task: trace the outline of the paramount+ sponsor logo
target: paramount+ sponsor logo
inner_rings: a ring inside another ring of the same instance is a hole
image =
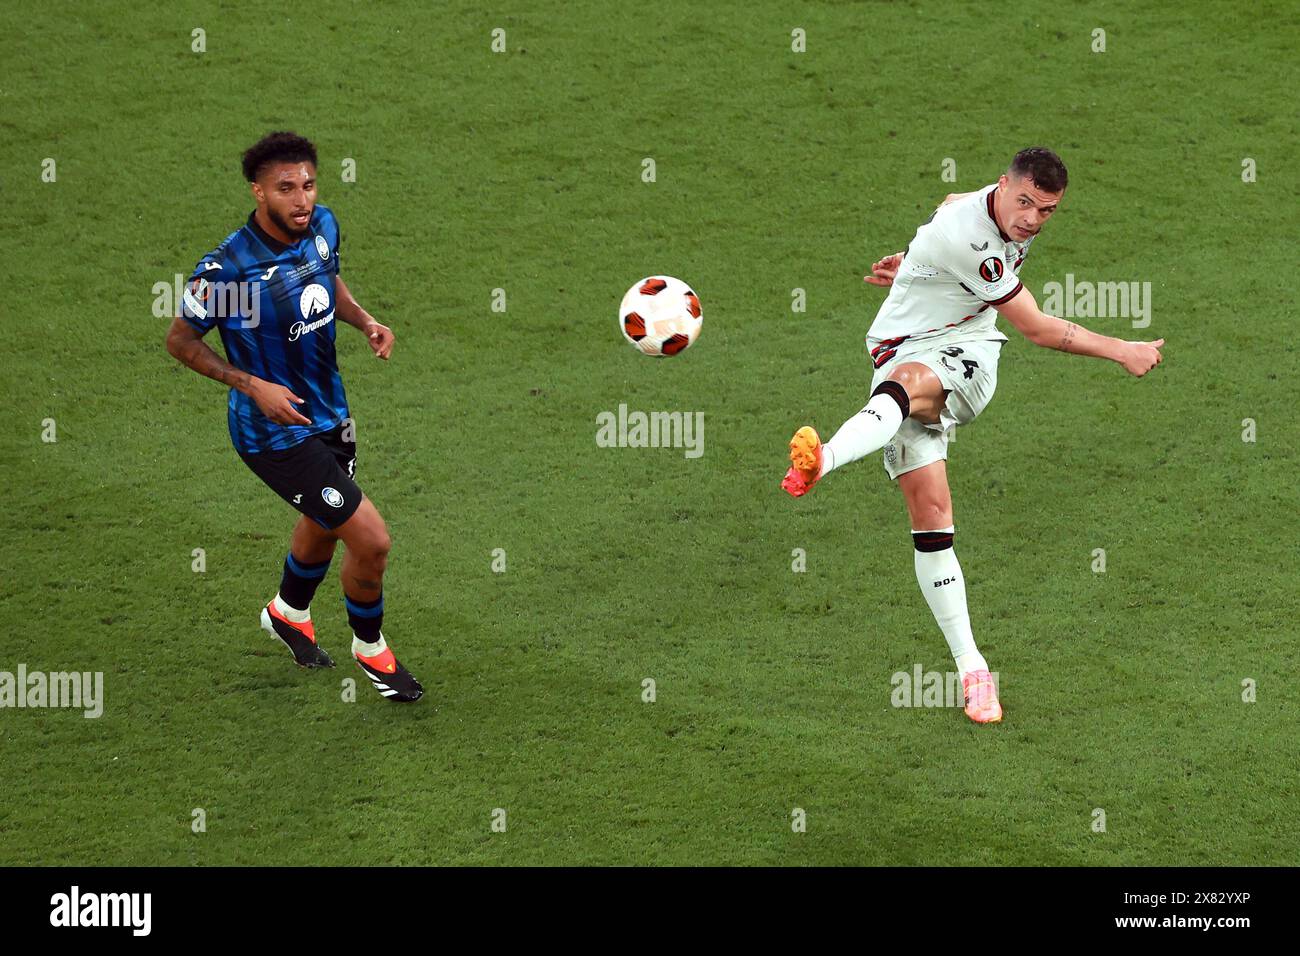
[[[147,936],[151,933],[152,894],[145,892],[104,893],[82,892],[79,886],[73,885],[67,893],[60,892],[51,896],[50,926],[58,928],[130,928],[133,936]]]
[[[321,284],[313,283],[302,290],[299,301],[299,307],[305,321],[298,321],[292,324],[289,330],[288,339],[291,342],[297,341],[302,335],[310,333],[330,323],[334,318],[334,312],[330,307],[330,294]]]

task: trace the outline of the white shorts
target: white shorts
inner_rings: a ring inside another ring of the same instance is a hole
[[[906,419],[896,435],[883,449],[884,465],[891,479],[948,457],[948,444],[954,428],[974,420],[990,401],[996,388],[998,359],[1003,340],[940,339],[919,342],[909,350],[906,342],[889,361],[875,371],[871,386],[872,391],[900,365],[916,361],[934,370],[948,394],[938,423],[926,424],[910,417]]]

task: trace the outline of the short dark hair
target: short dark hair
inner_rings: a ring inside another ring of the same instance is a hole
[[[278,162],[311,162],[313,166],[317,165],[317,155],[315,146],[311,141],[291,131],[276,131],[268,133],[246,150],[242,157],[242,167],[245,178],[250,182],[254,182],[257,176],[267,165]]]
[[[1031,147],[1022,150],[1016,154],[1008,170],[1008,175],[1017,178],[1028,176],[1035,185],[1046,192],[1053,193],[1063,192],[1068,184],[1068,172],[1060,157],[1051,150],[1044,147]]]

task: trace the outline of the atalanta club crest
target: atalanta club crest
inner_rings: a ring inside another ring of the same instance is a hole
[[[317,235],[315,238],[315,244],[317,252],[322,261],[328,260],[330,253],[329,245],[323,236]]]
[[[995,283],[1001,279],[1003,275],[1003,264],[999,257],[994,256],[985,259],[979,266],[979,275],[986,283]]]

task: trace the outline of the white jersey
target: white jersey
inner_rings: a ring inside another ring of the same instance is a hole
[[[1017,243],[999,229],[993,214],[994,184],[939,208],[916,232],[889,292],[866,336],[876,367],[889,360],[904,341],[949,336],[1007,341],[996,327],[994,307],[1012,299],[1023,287],[1017,276],[1033,238]]]

